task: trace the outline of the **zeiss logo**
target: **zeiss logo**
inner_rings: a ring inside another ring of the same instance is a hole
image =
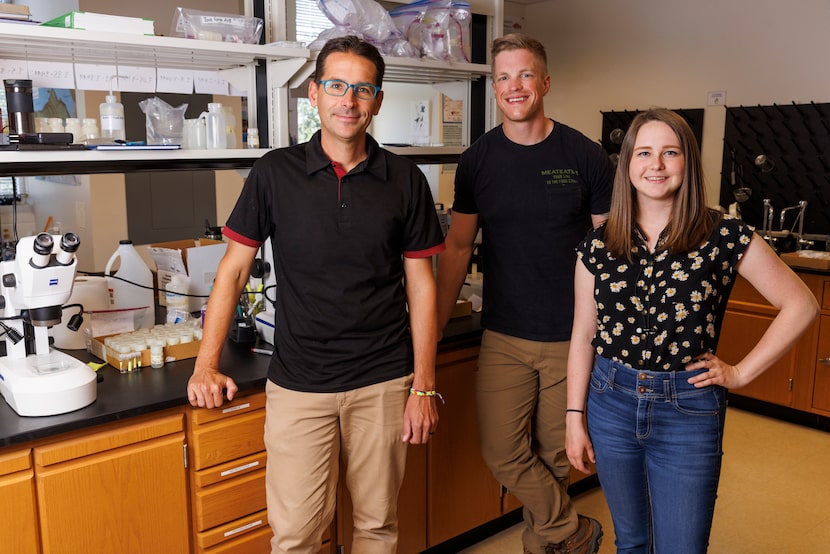
[[[59,282],[59,279],[55,278],[53,278],[49,280],[49,286],[57,286]]]

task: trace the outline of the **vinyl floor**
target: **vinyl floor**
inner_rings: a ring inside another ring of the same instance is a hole
[[[786,422],[730,407],[727,415],[724,442],[724,459],[709,549],[709,554],[751,554],[780,553],[818,554],[830,553],[830,433]],[[613,527],[601,488],[595,488],[574,498],[579,512],[596,518],[604,525],[604,539],[599,554],[615,553]],[[462,554],[521,554],[521,525],[517,525],[464,550]]]

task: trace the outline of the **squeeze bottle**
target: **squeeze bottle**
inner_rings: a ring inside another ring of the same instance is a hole
[[[106,101],[99,106],[100,115],[101,137],[104,139],[113,141],[118,140],[126,140],[124,108],[122,104],[118,102],[110,87],[109,93],[106,97]]]
[[[155,305],[152,272],[141,257],[130,240],[121,240],[118,248],[108,261],[105,271],[109,296],[110,309],[143,308],[134,310],[134,316],[135,328],[152,328],[155,323]],[[120,264],[116,273],[110,274],[114,263],[119,260]]]

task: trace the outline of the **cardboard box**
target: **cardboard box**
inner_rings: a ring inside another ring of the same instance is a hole
[[[450,315],[450,319],[454,319],[464,317],[471,316],[472,312],[472,302],[468,300],[458,299]]]
[[[194,240],[172,241],[148,245],[148,252],[155,263],[156,269],[159,305],[166,306],[165,287],[175,273],[183,273],[188,276],[188,293],[205,297],[190,297],[189,302],[189,312],[198,312],[206,301],[215,278],[218,265],[226,250],[227,244],[222,241],[207,239],[200,239],[198,246]]]
[[[128,362],[124,360],[119,359],[119,354],[110,350],[104,343],[105,336],[92,339],[89,350],[94,355],[102,360],[104,360],[116,369],[125,372],[127,368],[123,366]],[[201,341],[194,339],[193,341],[186,343],[168,346],[164,347],[164,354],[165,362],[191,358],[195,358],[198,353]],[[149,349],[140,350],[140,367],[150,367],[151,363]]]

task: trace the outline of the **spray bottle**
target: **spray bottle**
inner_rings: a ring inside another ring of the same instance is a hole
[[[100,104],[99,108],[100,112],[101,137],[106,140],[113,141],[119,140],[126,141],[125,127],[124,106],[118,101],[113,93],[112,80],[117,79],[114,75],[111,80],[109,93],[106,97],[106,102]]]

